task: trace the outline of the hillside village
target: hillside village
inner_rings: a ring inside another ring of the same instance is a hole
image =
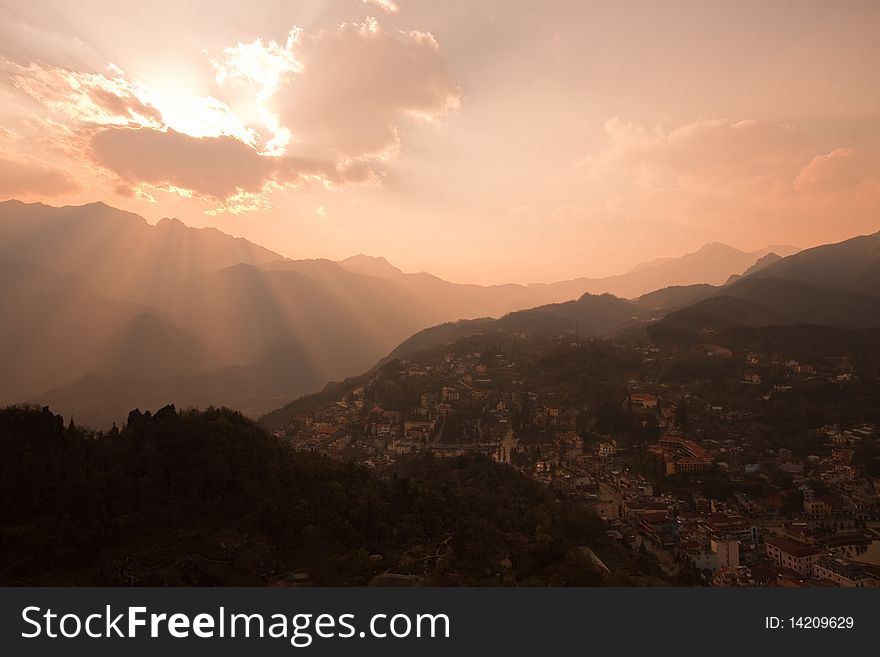
[[[660,581],[723,586],[880,586],[880,456],[874,374],[858,353],[815,356],[809,361],[793,359],[787,347],[765,352],[712,344],[682,345],[658,344],[640,339],[582,340],[576,335],[532,336],[514,331],[470,336],[408,358],[390,361],[362,377],[329,387],[263,419],[265,424],[297,450],[318,452],[383,470],[416,453],[429,452],[439,458],[478,453],[511,467],[588,506],[605,521],[608,536],[631,553]]]

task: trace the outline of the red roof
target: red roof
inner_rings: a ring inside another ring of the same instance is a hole
[[[804,557],[818,555],[821,551],[815,547],[801,544],[791,541],[779,538],[772,538],[764,540],[766,544],[775,547],[788,554],[795,557]]]

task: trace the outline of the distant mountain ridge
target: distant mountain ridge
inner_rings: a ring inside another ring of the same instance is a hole
[[[392,351],[388,358],[405,357],[409,354],[436,346],[471,334],[493,331],[514,331],[532,334],[553,334],[568,333],[585,337],[597,337],[620,328],[630,322],[638,321],[638,316],[644,309],[635,303],[609,294],[598,295],[584,294],[577,300],[546,305],[510,313],[498,319],[459,320],[423,330],[409,338]]]
[[[765,266],[774,260],[799,252],[796,247],[780,245],[766,247],[757,251],[745,252],[715,241],[705,245],[698,250],[679,257],[661,258],[637,265],[624,274],[600,278],[583,277],[550,283],[512,284],[487,286],[483,289],[520,289],[531,293],[531,299],[539,303],[550,303],[579,298],[583,293],[597,294],[610,294],[622,298],[634,298],[664,287],[698,284],[720,285],[752,268]],[[406,274],[383,258],[360,254],[339,262],[341,266],[351,271],[396,280],[423,277],[441,280],[427,273]],[[469,288],[481,288],[472,284]]]
[[[558,283],[529,285],[529,289],[540,289],[549,294],[562,293],[574,298],[584,293],[599,294],[608,293],[619,297],[632,299],[661,288],[699,284],[721,285],[729,279],[731,275],[740,274],[771,252],[776,252],[782,255],[789,255],[799,251],[795,247],[775,246],[751,252],[744,252],[718,242],[705,245],[696,251],[677,258],[664,258],[640,265],[623,274],[597,279],[581,278]]]
[[[451,283],[425,272],[405,273],[382,258],[358,255],[337,263],[326,259],[292,260],[258,245],[211,228],[194,229],[173,218],[152,225],[140,216],[99,203],[59,208],[9,201],[0,203],[0,307],[3,311],[0,351],[5,375],[0,383],[0,404],[28,401],[46,404],[85,423],[103,427],[122,419],[131,407],[156,408],[172,402],[181,406],[223,404],[257,415],[324,384],[365,370],[411,336],[428,327],[463,318],[505,317],[504,322],[533,328],[577,325],[584,336],[606,332],[635,315],[631,302],[600,295],[584,297],[585,285],[605,286],[589,279],[548,284],[483,286]],[[742,272],[757,258],[717,244],[689,255],[648,264],[637,275],[640,285],[622,275],[635,290],[653,277],[660,283],[724,260],[717,253],[732,255],[714,274]],[[537,313],[516,311],[541,307]]]
[[[763,255],[740,276],[731,277],[724,285],[697,284],[666,287],[627,301],[609,295],[597,296],[586,294],[576,301],[545,306],[510,314],[499,319],[449,323],[423,330],[397,347],[389,357],[400,357],[478,332],[516,330],[533,332],[579,333],[585,337],[601,336],[641,324],[647,327],[651,335],[662,340],[712,331],[729,326],[763,326],[805,324],[854,329],[862,329],[880,326],[880,286],[871,288],[870,283],[880,272],[880,237],[880,233],[812,249],[783,258],[774,252]],[[805,281],[830,279],[842,286],[837,288]],[[709,245],[702,250],[712,252],[729,252],[725,245]],[[667,266],[670,261],[662,260],[655,266]],[[875,295],[863,293],[867,286]],[[604,298],[604,306],[596,305]],[[827,275],[828,269],[837,275]]]
[[[667,308],[672,311],[651,329],[653,336],[665,338],[699,333],[736,325],[761,326],[788,324],[809,324],[855,329],[880,327],[880,232],[812,248],[753,269],[725,286],[692,290],[692,305]],[[658,291],[649,296],[656,300],[665,291]]]

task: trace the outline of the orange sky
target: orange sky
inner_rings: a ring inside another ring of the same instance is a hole
[[[412,0],[120,2],[98,1],[24,3],[0,0],[0,197],[64,204],[101,200],[154,220],[173,215],[194,226],[213,225],[294,258],[343,258],[358,252],[384,256],[407,271],[427,270],[457,282],[530,282],[617,273],[640,261],[692,251],[705,242],[722,241],[746,250],[776,243],[808,246],[880,229],[880,89],[878,82],[880,2],[621,2],[480,0],[458,3]]]

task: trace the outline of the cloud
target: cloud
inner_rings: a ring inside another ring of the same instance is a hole
[[[451,77],[437,43],[432,34],[415,31],[387,31],[372,17],[361,23],[345,23],[309,34],[298,27],[291,30],[284,44],[258,39],[223,49],[213,59],[217,84],[230,89],[250,88],[255,113],[273,136],[265,142],[264,152],[276,154],[288,153],[343,162],[389,158],[400,146],[400,133],[404,119],[435,121],[459,107],[461,94]]]
[[[796,235],[825,231],[831,217],[840,230],[849,225],[855,226],[880,208],[880,179],[873,156],[844,147],[822,152],[812,143],[810,135],[793,126],[764,121],[712,119],[677,125],[646,126],[613,118],[604,123],[606,143],[593,155],[582,160],[576,168],[571,192],[547,209],[547,221],[577,234],[599,227],[631,234],[630,227],[648,240],[664,240],[673,235],[704,235],[703,239],[717,239],[724,235],[772,235],[775,240],[796,240]]]
[[[0,153],[0,197],[15,197],[24,196],[51,197],[75,192],[80,189],[78,184],[65,172],[39,159],[28,157],[13,157]]]
[[[117,75],[111,77],[98,73],[88,73],[32,63],[25,68],[3,61],[4,68],[12,68],[11,81],[14,86],[40,102],[52,111],[82,122],[101,125],[128,125],[161,126],[163,122],[161,113],[154,104],[149,92],[123,76],[118,68],[110,67]]]
[[[450,75],[436,41],[431,34],[422,32],[388,32],[372,18],[362,23],[348,23],[312,34],[294,32],[288,46],[302,70],[286,77],[272,97],[271,103],[279,115],[281,124],[292,134],[291,149],[311,155],[324,155],[342,158],[387,157],[399,148],[401,120],[407,117],[434,121],[460,106],[461,95]]]
[[[292,36],[284,47],[273,41],[264,43],[260,38],[248,43],[240,43],[223,49],[212,61],[216,73],[215,80],[218,85],[233,92],[239,91],[239,108],[243,105],[251,113],[256,116],[271,136],[263,138],[263,152],[282,155],[290,142],[290,130],[280,125],[277,113],[270,108],[268,101],[277,90],[284,76],[300,71],[301,67],[291,52]]]
[[[92,73],[35,63],[23,67],[0,59],[0,68],[8,72],[14,88],[43,104],[50,112],[34,118],[58,129],[39,131],[42,145],[67,152],[74,160],[80,155],[115,175],[112,185],[119,196],[150,200],[149,187],[219,202],[222,212],[269,208],[267,196],[273,189],[315,183],[330,187],[346,184],[378,184],[384,174],[376,169],[399,150],[406,121],[436,121],[459,106],[460,93],[450,76],[436,41],[428,32],[385,31],[373,17],[361,23],[348,23],[310,33],[294,27],[284,45],[259,39],[222,49],[212,56],[215,77],[211,95],[168,99],[109,64],[107,73]],[[381,2],[385,10],[396,11],[395,3]]]
[[[198,138],[171,130],[133,129],[111,127],[95,133],[90,143],[95,160],[130,184],[147,183],[159,186],[170,186],[190,190],[221,200],[240,190],[258,192],[271,175],[272,163],[248,145],[232,137],[226,136]]]
[[[399,8],[397,4],[391,0],[361,0],[362,4],[375,7],[391,14],[396,14],[399,12]]]
[[[875,170],[865,158],[851,148],[837,148],[827,153],[815,156],[809,162],[798,174],[794,182],[796,189],[805,192],[813,192],[822,193],[846,191],[855,187],[870,177],[871,171]]]
[[[375,175],[366,164],[361,162],[338,164],[334,162],[261,154],[251,146],[231,136],[207,137],[194,137],[172,130],[136,129],[109,127],[95,133],[91,140],[92,155],[96,162],[113,172],[130,187],[147,184],[186,195],[190,193],[218,201],[229,201],[232,207],[255,209],[265,206],[256,197],[272,186],[297,185],[311,179],[320,180],[327,184],[370,183]]]
[[[749,120],[732,121],[723,119],[703,120],[671,128],[659,125],[652,130],[614,118],[605,123],[608,145],[599,155],[586,161],[594,180],[602,180],[621,176],[637,181],[646,189],[674,186],[724,186],[768,183],[781,176],[789,176],[808,151],[808,145],[803,134],[794,127],[768,122]]]

